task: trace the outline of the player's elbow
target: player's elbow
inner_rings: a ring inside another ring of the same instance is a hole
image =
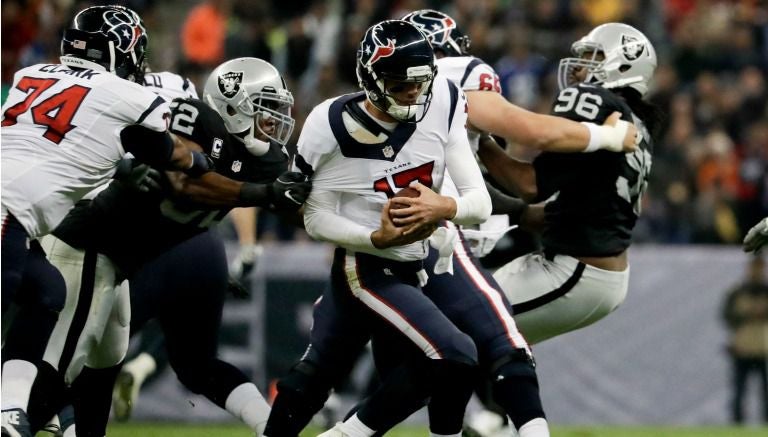
[[[321,232],[320,231],[320,226],[321,218],[318,212],[306,207],[305,204],[305,210],[303,216],[303,221],[305,230],[312,239],[321,241],[325,241]]]

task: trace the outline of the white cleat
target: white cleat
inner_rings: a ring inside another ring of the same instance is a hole
[[[140,385],[132,373],[123,369],[117,377],[112,396],[112,403],[114,416],[117,421],[125,421],[129,419],[138,396]]]
[[[504,423],[504,418],[489,410],[481,410],[470,415],[469,416],[466,421],[467,426],[473,430],[478,435],[484,437],[494,437],[498,435],[504,435],[505,428]]]
[[[334,427],[318,435],[317,437],[351,437],[351,434],[346,432],[344,423],[338,421]]]

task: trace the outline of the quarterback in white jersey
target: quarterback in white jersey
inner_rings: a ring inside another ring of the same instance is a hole
[[[422,260],[428,255],[426,238],[434,231],[437,221],[450,220],[462,224],[483,222],[490,214],[491,202],[467,141],[465,97],[455,84],[435,74],[434,52],[422,33],[405,21],[384,21],[369,28],[358,49],[357,74],[364,92],[346,95],[322,103],[313,110],[306,121],[299,140],[295,167],[312,178],[313,188],[305,207],[304,219],[307,231],[314,238],[338,245],[332,271],[333,286],[321,300],[330,304],[344,300],[349,304],[337,304],[338,321],[369,320],[360,329],[383,322],[392,329],[393,334],[412,345],[419,364],[412,368],[415,380],[427,381],[437,416],[445,419],[433,433],[449,435],[461,432],[463,412],[472,390],[468,375],[477,363],[477,351],[471,338],[457,328],[418,288],[423,279]],[[360,436],[352,429],[385,430],[410,413],[401,411],[415,404],[406,397],[422,398],[423,392],[409,386],[398,396],[395,384],[372,395],[351,418],[330,431]],[[450,168],[460,196],[455,199],[439,195],[445,170]],[[418,198],[397,197],[398,191],[409,186],[419,191]],[[401,209],[391,209],[392,198],[406,205]],[[266,435],[280,435],[268,424]],[[311,348],[324,346],[312,343]]]
[[[453,221],[462,224],[482,221],[489,205],[483,181],[470,150],[465,129],[466,117],[464,96],[452,82],[438,76],[433,83],[433,97],[429,109],[419,123],[397,124],[386,142],[366,143],[361,132],[368,128],[367,136],[372,139],[386,131],[386,126],[376,124],[368,126],[359,122],[355,117],[367,117],[368,125],[376,119],[366,114],[364,94],[353,94],[326,101],[315,108],[307,119],[298,144],[297,168],[311,171],[313,182],[313,190],[306,205],[305,220],[308,232],[318,238],[336,243],[355,251],[368,253],[394,260],[407,261],[422,259],[426,256],[426,240],[405,245],[378,249],[371,240],[371,233],[379,227],[382,210],[390,197],[415,181],[438,192],[442,186],[446,165],[452,169],[459,193],[478,198],[469,200],[457,196],[457,211]],[[482,206],[474,211],[466,207],[470,203]]]

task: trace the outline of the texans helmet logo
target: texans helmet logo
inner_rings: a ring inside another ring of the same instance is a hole
[[[637,38],[629,35],[622,35],[621,42],[622,49],[624,57],[628,60],[632,61],[637,59],[643,54],[645,47],[644,43]]]
[[[130,52],[138,42],[141,36],[145,34],[145,30],[141,24],[127,13],[123,11],[111,10],[104,13],[104,21],[112,26],[105,31],[117,36],[117,43],[116,48],[124,53]]]
[[[234,97],[240,89],[240,85],[242,81],[243,76],[244,72],[229,72],[219,76],[218,85],[220,91],[225,97],[230,98]]]
[[[373,53],[367,65],[372,65],[380,59],[382,58],[391,56],[395,50],[395,41],[391,39],[388,39],[388,43],[386,46],[380,45],[375,46]],[[375,43],[380,43],[377,39],[374,38]]]
[[[382,58],[391,56],[395,53],[396,45],[396,39],[387,38],[387,45],[383,44],[377,33],[383,29],[380,23],[379,25],[374,26],[370,34],[370,38],[366,37],[367,41],[365,42],[364,55],[370,55],[369,60],[364,64],[370,67],[372,65]],[[370,49],[372,45],[374,49]]]

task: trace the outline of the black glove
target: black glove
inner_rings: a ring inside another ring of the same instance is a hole
[[[236,299],[246,300],[250,298],[250,291],[248,287],[240,282],[239,280],[229,275],[227,289]]]
[[[306,200],[310,193],[311,189],[311,183],[304,174],[297,172],[286,172],[281,175],[270,185],[268,190],[270,203],[275,209],[286,210],[298,210]]]
[[[127,186],[139,192],[151,192],[161,190],[161,180],[162,176],[161,172],[145,164],[140,163],[134,159],[124,158],[118,164],[116,168],[117,170],[113,178],[121,182]]]

